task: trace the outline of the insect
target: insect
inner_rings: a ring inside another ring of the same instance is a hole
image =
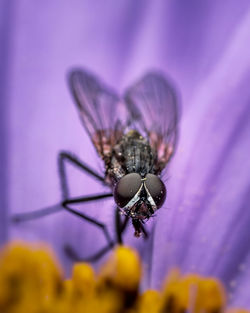
[[[140,237],[142,233],[147,238],[147,232],[144,225],[164,203],[167,192],[161,177],[162,172],[175,152],[178,135],[178,115],[176,91],[167,79],[159,72],[149,72],[133,85],[126,90],[124,96],[120,97],[113,91],[100,81],[96,76],[85,70],[76,68],[70,71],[68,78],[69,87],[79,113],[80,119],[104,165],[104,172],[102,177],[89,166],[67,151],[60,152],[58,160],[61,185],[63,197],[60,207],[43,209],[38,211],[14,215],[13,220],[18,222],[36,218],[55,212],[62,208],[100,228],[107,240],[107,245],[95,254],[86,258],[80,257],[69,244],[65,248],[68,255],[75,260],[83,260],[94,261],[98,259],[114,246],[115,242],[122,243],[122,235],[129,220],[132,221],[135,236]],[[106,186],[110,192],[75,198],[69,198],[68,187],[65,166],[66,161],[71,163]],[[115,213],[116,241],[110,238],[106,225],[71,207],[70,205],[85,202],[108,198],[113,196],[116,206]]]

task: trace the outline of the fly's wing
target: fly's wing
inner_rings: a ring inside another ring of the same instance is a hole
[[[69,85],[70,89],[79,111],[81,120],[95,147],[100,156],[104,159],[110,155],[112,148],[122,136],[125,127],[125,123],[122,123],[121,118],[123,114],[120,111],[122,105],[117,95],[103,84],[95,76],[84,70],[80,69],[73,69],[69,74]]]
[[[125,94],[125,100],[130,116],[132,126],[147,137],[151,145],[156,151],[158,156],[158,160],[156,166],[159,172],[164,168],[169,161],[175,150],[177,141],[178,129],[177,125],[178,121],[177,96],[174,88],[166,78],[161,74],[157,72],[150,72],[143,76],[142,79],[129,88]]]

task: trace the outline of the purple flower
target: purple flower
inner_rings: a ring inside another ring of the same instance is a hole
[[[175,80],[182,98],[182,116],[180,126],[180,139],[177,152],[169,168],[167,183],[168,195],[165,207],[158,212],[149,242],[132,238],[132,231],[128,229],[125,236],[125,242],[137,246],[145,258],[149,273],[145,285],[159,286],[165,274],[175,264],[184,272],[195,272],[219,277],[226,285],[231,295],[231,304],[250,307],[249,265],[250,211],[250,87],[250,55],[249,50],[250,8],[249,1],[170,1],[145,2],[141,1],[109,1],[104,4],[91,1],[77,1],[73,3],[58,1],[44,1],[36,5],[31,2],[15,2],[2,4],[5,19],[1,20],[0,35],[3,49],[0,62],[2,99],[1,112],[1,154],[3,168],[1,172],[1,219],[6,221],[6,216],[18,212],[34,210],[60,202],[60,191],[56,165],[56,157],[59,150],[70,150],[98,170],[102,169],[91,143],[79,120],[65,81],[65,72],[74,65],[83,65],[99,75],[110,85],[121,91],[148,68],[160,68]],[[105,240],[99,230],[66,213],[62,212],[37,221],[29,222],[8,229],[8,238],[20,237],[30,240],[42,240],[52,243],[67,266],[68,261],[62,252],[62,246],[65,242],[70,243],[83,255],[94,252],[104,244]],[[69,172],[72,195],[95,193],[103,189],[100,185],[71,167]],[[106,201],[83,206],[84,211],[108,224],[110,232],[113,233],[113,201]],[[7,235],[7,223],[1,223],[2,239]]]

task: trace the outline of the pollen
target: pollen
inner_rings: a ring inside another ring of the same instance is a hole
[[[145,291],[141,296],[138,302],[137,311],[139,313],[159,313],[162,305],[162,297],[160,293],[158,291],[150,289],[150,290]]]
[[[226,298],[224,289],[221,283],[217,279],[204,277],[196,274],[189,274],[182,277],[180,273],[177,269],[171,271],[167,278],[166,282],[163,289],[163,295],[164,299],[163,306],[167,311],[168,309],[172,312],[179,312],[188,311],[196,313],[203,312],[221,312],[224,310],[226,303]]]
[[[126,290],[136,290],[139,285],[142,272],[140,260],[138,255],[135,251],[128,247],[124,246],[118,246],[114,251],[112,255],[108,261],[104,265],[101,269],[100,274],[100,278],[105,279],[119,287]]]
[[[60,291],[62,284],[62,276],[61,271],[52,254],[48,249],[43,246],[27,246],[20,243],[13,243],[1,251],[0,262],[0,312],[33,312],[34,309],[39,306],[41,311],[51,304]]]
[[[81,296],[90,295],[94,293],[95,283],[96,285],[95,274],[93,269],[89,264],[85,263],[76,263],[73,268],[72,278],[73,290]]]

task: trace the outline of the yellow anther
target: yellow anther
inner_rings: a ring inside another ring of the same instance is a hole
[[[163,293],[164,297],[164,306],[166,310],[171,308],[171,312],[178,312],[187,310],[194,313],[207,312],[220,312],[224,309],[225,303],[225,293],[223,288],[220,282],[216,279],[203,277],[199,275],[190,274],[182,277],[178,271],[174,269],[170,274],[166,282]]]
[[[138,302],[138,307],[136,312],[139,313],[159,313],[160,311],[161,304],[162,298],[159,292],[155,290],[148,290],[142,294]]]
[[[118,246],[114,251],[111,257],[101,269],[100,274],[100,278],[104,279],[108,279],[109,281],[113,283],[117,286],[123,289],[130,290],[134,290],[138,288],[141,276],[141,265],[139,257],[137,253],[132,249],[125,246]]]
[[[95,274],[93,269],[89,264],[85,263],[76,263],[73,268],[73,273],[72,277],[73,287],[75,292],[82,296],[90,295],[93,294],[95,286]]]
[[[41,310],[45,310],[54,300],[58,295],[62,287],[61,273],[54,259],[45,247],[28,246],[20,243],[13,243],[1,251],[0,264],[0,312],[10,312],[7,310],[12,310],[14,312],[28,312],[26,311],[32,312],[36,307],[40,307]]]

